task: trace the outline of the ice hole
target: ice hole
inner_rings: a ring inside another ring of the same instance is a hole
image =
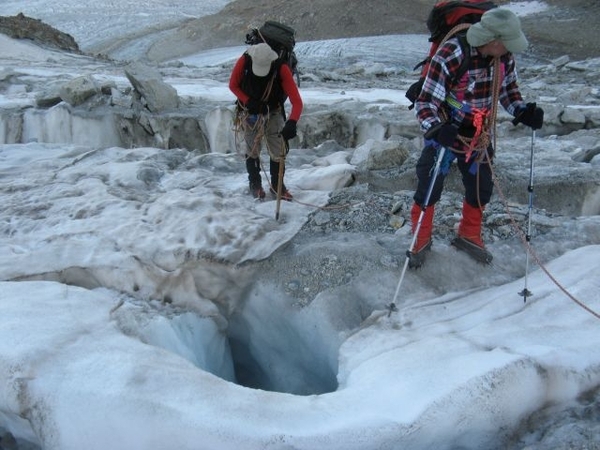
[[[229,341],[237,383],[244,386],[264,390],[302,395],[312,395],[332,392],[337,389],[337,370],[338,342],[330,325],[323,320],[319,321],[310,311],[296,311],[278,306],[266,299],[249,303],[243,312],[231,318],[229,330]]]
[[[126,305],[115,314],[120,327],[126,334],[137,335],[143,342],[163,348],[184,357],[198,367],[219,377],[249,388],[300,395],[312,395],[332,392],[337,389],[337,356],[339,345],[337,334],[324,319],[320,319],[316,313],[279,306],[267,298],[250,300],[242,310],[232,316],[225,329],[220,329],[212,318],[202,317],[192,312],[176,311],[166,311],[164,305],[153,310],[147,305]]]

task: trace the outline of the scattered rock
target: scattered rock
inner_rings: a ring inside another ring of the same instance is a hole
[[[579,150],[572,158],[574,161],[579,162],[590,163],[596,156],[600,154],[600,145],[593,148],[583,150],[583,149]]]
[[[410,149],[414,149],[411,141],[407,139],[390,141],[377,141],[370,138],[367,142],[356,149],[350,162],[355,165],[362,167],[368,170],[376,170],[399,166],[405,162],[409,155]]]

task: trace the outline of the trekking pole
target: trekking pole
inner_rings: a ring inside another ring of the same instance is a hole
[[[276,204],[275,220],[278,221],[279,217],[282,194],[283,178],[285,166],[285,156],[287,148],[288,143],[285,139],[283,140],[284,144],[282,146],[282,152],[279,163],[278,174],[278,178]]]
[[[284,157],[283,156],[280,160],[278,175],[279,183],[278,181],[277,192],[276,207],[275,220],[277,221],[279,220],[280,208],[282,193],[282,179],[285,161]]]
[[[523,298],[525,303],[529,296],[533,295],[531,291],[527,288],[528,283],[529,261],[530,252],[531,230],[533,203],[533,170],[535,137],[536,131],[532,128],[531,140],[529,185],[527,189],[529,194],[528,207],[528,219],[527,230],[525,238],[526,242],[526,264],[524,284],[524,289],[518,294],[524,297]]]
[[[428,189],[413,235],[409,248],[406,253],[406,257],[402,272],[392,301],[388,306],[388,318],[391,314],[391,313],[398,310],[395,303],[397,298],[409,263],[410,257],[416,243],[418,234],[433,190],[434,185],[440,170],[442,160],[443,160],[447,148],[441,146],[438,153],[431,180]]]

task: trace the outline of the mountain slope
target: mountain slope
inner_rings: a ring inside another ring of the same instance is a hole
[[[203,49],[244,44],[246,34],[251,27],[259,26],[268,19],[281,21],[295,28],[298,41],[303,41],[392,34],[428,33],[425,23],[429,11],[434,2],[430,0],[377,0],[366,2],[362,0],[307,0],[300,2],[292,2],[284,0],[234,0],[217,14],[188,21],[176,30],[154,44],[148,51],[148,58],[159,61],[188,55]],[[552,58],[566,54],[577,60],[600,55],[600,40],[593,39],[600,11],[600,3],[580,0],[547,0],[549,7],[546,11],[523,18],[523,27],[531,43],[531,50],[542,56]],[[509,1],[497,0],[497,4],[501,6]]]

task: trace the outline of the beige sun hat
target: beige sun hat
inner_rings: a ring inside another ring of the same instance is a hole
[[[247,51],[248,55],[250,55],[252,62],[252,71],[257,76],[264,77],[269,73],[272,61],[276,60],[278,57],[277,53],[273,51],[269,45],[265,43],[261,43],[256,45],[252,45]]]
[[[494,8],[484,13],[481,18],[481,21],[471,26],[467,32],[467,40],[470,45],[474,47],[478,47],[486,44],[496,39],[501,41],[509,52],[516,53],[524,51],[528,47],[528,42],[522,31],[519,18],[510,10],[501,8]]]

